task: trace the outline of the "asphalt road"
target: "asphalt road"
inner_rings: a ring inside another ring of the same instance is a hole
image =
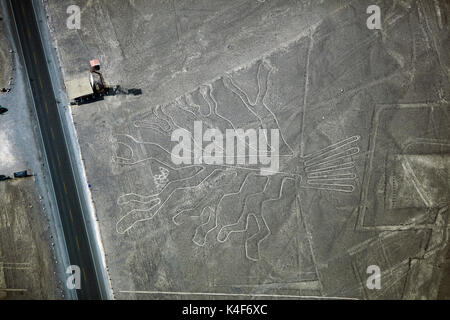
[[[85,225],[83,218],[79,199],[61,123],[45,57],[31,1],[26,0],[10,1],[10,5],[15,18],[18,35],[22,49],[26,67],[30,81],[39,123],[51,174],[67,247],[71,264],[79,266],[81,270],[81,289],[76,291],[79,299],[100,299],[101,296]]]

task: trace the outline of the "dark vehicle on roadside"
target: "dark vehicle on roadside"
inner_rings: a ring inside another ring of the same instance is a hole
[[[0,182],[3,181],[9,180],[12,178],[8,177],[10,176],[0,175]]]
[[[28,170],[24,170],[24,171],[15,172],[14,174],[14,178],[24,178],[32,176],[33,175],[29,173]]]

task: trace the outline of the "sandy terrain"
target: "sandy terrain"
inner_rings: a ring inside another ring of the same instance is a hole
[[[277,298],[326,297],[372,299],[449,299],[448,280],[450,143],[449,66],[449,5],[442,1],[381,1],[383,30],[368,30],[366,9],[372,1],[241,1],[136,1],[45,1],[66,82],[87,72],[89,59],[100,58],[108,83],[144,90],[142,96],[117,96],[72,109],[96,211],[115,297],[124,299],[273,297]],[[206,129],[258,128],[277,129],[280,133],[280,170],[276,175],[262,176],[257,167],[246,165],[175,165],[170,157],[172,131],[181,128],[193,133],[195,121],[202,121]],[[82,10],[80,30],[67,30],[65,7],[75,2]],[[366,287],[367,267],[377,264],[382,272],[382,289],[373,291]]]
[[[56,284],[57,280],[54,274],[52,251],[50,247],[51,240],[48,224],[44,217],[36,186],[32,178],[12,182],[0,183],[1,205],[0,210],[0,258],[0,295],[2,299],[59,299],[61,296]]]
[[[3,16],[2,12],[0,10],[0,94],[2,94],[1,89],[9,87],[9,81],[12,75],[12,57],[4,31]]]

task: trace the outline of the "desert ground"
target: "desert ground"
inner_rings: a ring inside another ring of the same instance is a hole
[[[141,89],[142,96],[118,95],[90,104],[71,107],[95,207],[115,299],[207,298],[272,298],[449,299],[449,189],[450,173],[449,32],[450,4],[445,1],[375,1],[381,9],[382,30],[368,30],[366,9],[374,1],[214,0],[166,1],[110,0],[44,1],[65,81],[88,75],[89,59],[99,58],[108,84]],[[201,120],[205,129],[263,128],[280,130],[280,165],[278,173],[264,176],[253,165],[175,164],[171,160],[171,132],[180,128],[193,133],[195,122]],[[66,8],[74,3],[81,8],[81,30],[66,28]],[[381,268],[381,288],[373,291],[366,286],[367,268],[373,264]]]
[[[8,45],[8,41],[5,36],[3,20],[3,16],[0,12],[0,90],[4,88],[8,88],[9,82],[12,75],[12,59],[10,51],[10,47]]]

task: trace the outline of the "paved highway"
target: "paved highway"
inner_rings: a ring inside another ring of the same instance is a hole
[[[81,289],[76,291],[79,299],[100,299],[101,295],[85,225],[69,156],[56,101],[50,78],[47,64],[33,9],[31,0],[12,0],[9,5],[14,16],[19,40],[21,45],[35,103],[39,123],[51,174],[67,247],[71,264],[80,266],[81,272]]]

